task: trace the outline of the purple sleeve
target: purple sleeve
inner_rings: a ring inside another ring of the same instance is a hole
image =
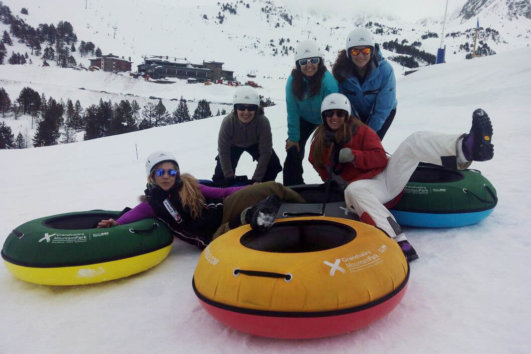
[[[131,223],[142,219],[154,217],[156,215],[148,202],[142,202],[135,207],[124,214],[118,219],[116,220],[117,224],[121,225]]]
[[[199,184],[199,187],[201,192],[205,197],[210,199],[223,198],[237,191],[246,187],[247,186],[240,186],[223,188],[211,187],[205,185]]]

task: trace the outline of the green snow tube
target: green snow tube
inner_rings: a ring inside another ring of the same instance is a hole
[[[487,217],[493,210],[498,200],[495,188],[478,170],[455,170],[433,165],[420,165],[415,172],[406,186],[400,200],[391,210],[400,225],[418,227],[442,228],[457,227],[475,224]]]
[[[101,282],[124,277],[147,270],[164,260],[170,251],[173,240],[170,230],[156,219],[145,219],[129,224],[99,229],[95,227],[100,220],[119,217],[120,212],[96,210],[55,215],[29,221],[19,226],[10,233],[5,242],[1,254],[8,269],[18,278],[33,283],[52,285],[77,285]]]

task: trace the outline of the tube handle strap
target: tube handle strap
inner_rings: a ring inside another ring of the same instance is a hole
[[[135,233],[139,234],[148,233],[154,230],[159,227],[159,224],[156,222],[154,222],[151,227],[150,227],[146,229],[139,229],[129,228],[129,232],[135,234]]]
[[[276,278],[283,279],[286,281],[291,281],[292,279],[292,275],[288,273],[288,274],[269,272],[262,271],[244,270],[236,268],[233,272],[234,277],[235,276],[239,276],[237,275],[242,274],[249,276],[263,277]]]
[[[481,202],[485,204],[493,204],[491,203],[497,204],[498,200],[497,196],[496,195],[489,186],[488,186],[484,184],[483,186],[487,191],[492,198],[490,201],[480,197],[478,195],[471,191],[466,188],[463,188],[463,192],[466,194],[470,194],[480,201]]]

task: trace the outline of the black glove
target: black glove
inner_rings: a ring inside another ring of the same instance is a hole
[[[225,177],[223,182],[223,186],[225,187],[232,186],[235,182],[235,177],[233,176],[229,177]]]
[[[249,180],[247,176],[245,175],[241,175],[243,176],[235,176],[235,180],[234,182],[239,185],[245,185],[249,183]]]
[[[163,201],[167,198],[168,198],[169,194],[168,192],[163,190],[163,189],[156,185],[151,185],[145,190],[145,194],[149,200],[153,201],[153,202],[162,204]]]

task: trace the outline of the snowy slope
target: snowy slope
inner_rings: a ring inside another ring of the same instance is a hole
[[[346,37],[351,29],[370,21],[382,25],[382,32],[375,36],[377,43],[398,39],[401,43],[404,39],[410,44],[419,40],[422,44],[421,49],[434,55],[441,42],[440,38],[429,38],[424,40],[420,37],[428,32],[441,34],[445,0],[430,0],[430,6],[426,6],[422,0],[404,0],[399,2],[387,0],[369,1],[355,1],[339,0],[329,4],[314,0],[306,1],[255,0],[224,2],[213,0],[190,1],[159,0],[155,1],[129,0],[90,0],[78,1],[50,0],[36,3],[30,0],[4,0],[14,14],[18,14],[29,24],[36,27],[41,23],[56,23],[61,20],[71,22],[79,40],[92,41],[104,52],[131,58],[135,70],[144,55],[167,55],[171,57],[186,58],[194,63],[212,60],[224,62],[226,70],[233,70],[241,82],[249,71],[256,72],[258,78],[268,77],[277,78],[287,75],[287,70],[292,64],[293,49],[298,41],[314,37],[323,49],[330,44],[330,51],[326,53],[326,59],[333,62],[338,50],[343,49]],[[481,26],[491,26],[501,33],[496,43],[489,39],[489,46],[498,52],[509,49],[525,47],[531,43],[531,20],[524,18],[508,20],[499,8],[506,8],[505,0],[496,0],[494,4],[479,14]],[[476,27],[476,16],[463,22],[459,12],[465,0],[449,1],[447,33],[458,32],[462,33],[458,38],[445,38],[448,61],[463,60],[466,53],[459,50],[459,46],[467,42],[472,45],[473,38],[466,38],[463,32]],[[283,44],[289,49],[288,55],[273,55],[274,49],[282,49],[280,39],[289,40]],[[221,4],[230,4],[238,13],[233,15],[221,10]],[[21,7],[27,7],[29,15],[20,15]],[[86,66],[89,60],[85,58],[82,62]],[[223,21],[217,19],[218,14],[223,16]],[[291,24],[286,19],[291,18]]]
[[[473,108],[482,107],[491,115],[494,127],[495,159],[489,162],[473,164],[497,187],[499,203],[492,215],[478,225],[457,229],[435,230],[406,229],[421,258],[413,263],[408,291],[398,308],[382,320],[358,332],[334,338],[305,341],[283,341],[253,337],[230,329],[213,320],[200,306],[192,290],[191,279],[200,252],[176,240],[168,259],[152,270],[126,279],[92,286],[58,288],[33,285],[15,279],[4,267],[0,268],[0,353],[274,353],[428,353],[528,353],[531,346],[531,294],[529,222],[531,169],[526,166],[531,150],[528,136],[531,129],[528,100],[531,95],[530,48],[489,57],[430,67],[398,81],[399,104],[397,117],[383,144],[390,152],[411,132],[422,129],[452,132],[468,132]],[[155,149],[167,149],[175,153],[183,170],[200,177],[209,177],[213,173],[216,136],[220,120],[208,119],[193,122],[72,144],[24,150],[0,150],[0,183],[3,187],[0,202],[0,242],[4,241],[11,230],[25,221],[50,214],[99,208],[116,209],[134,205],[145,184],[143,163],[146,156]],[[283,161],[286,126],[283,101],[279,99],[278,105],[265,110],[272,123],[275,149]],[[239,172],[252,173],[253,167],[250,158],[242,159]],[[317,176],[306,164],[305,175],[309,182],[318,182]],[[272,86],[270,93],[283,97],[282,85]]]

